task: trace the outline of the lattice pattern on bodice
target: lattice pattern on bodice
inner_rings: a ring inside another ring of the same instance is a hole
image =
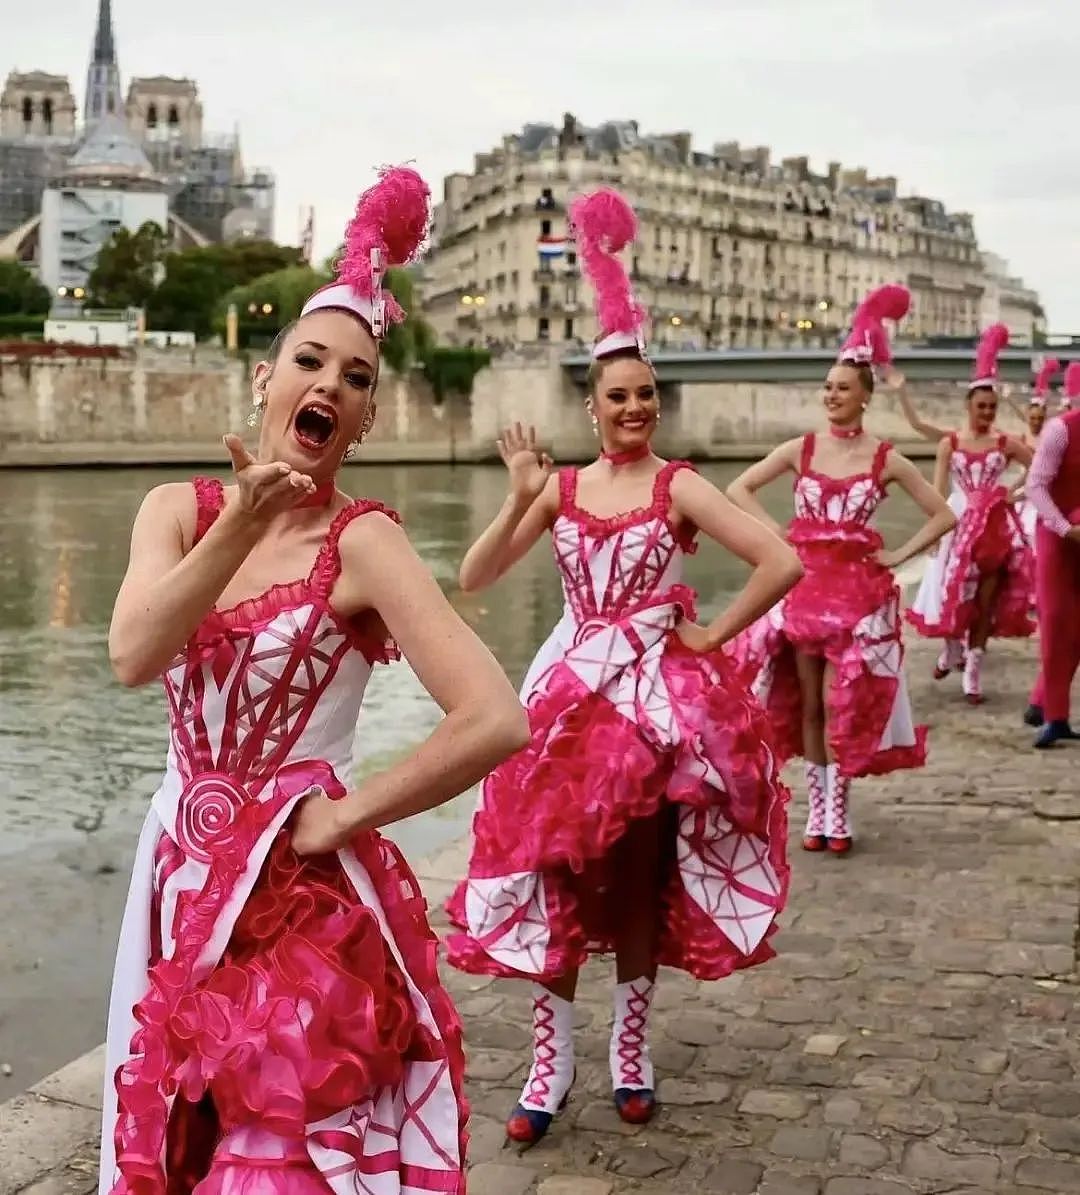
[[[842,524],[868,526],[886,493],[882,480],[882,471],[891,446],[883,441],[879,446],[870,471],[839,478],[827,476],[811,469],[815,439],[812,433],[804,438],[799,474],[794,485],[794,506],[796,519],[827,524]]]
[[[1001,478],[1010,463],[1006,449],[1006,438],[1002,435],[994,447],[988,450],[976,451],[960,448],[955,432],[951,437],[952,449],[949,466],[951,484],[969,497],[978,490],[994,488],[1001,484]]]
[[[676,529],[669,520],[671,478],[681,467],[691,467],[682,462],[667,462],[656,476],[651,505],[610,519],[593,515],[576,506],[576,470],[564,470],[560,476],[561,508],[552,530],[553,551],[562,580],[566,607],[580,624],[592,619],[612,620],[639,606],[681,581],[683,555],[693,549],[692,539],[682,527]]]

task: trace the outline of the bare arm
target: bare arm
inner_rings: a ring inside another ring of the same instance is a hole
[[[248,453],[236,436],[225,437],[240,489],[204,537],[185,556],[184,545],[194,529],[192,486],[174,483],[153,489],[144,501],[133,526],[128,568],[116,600],[109,635],[109,653],[114,673],[124,686],[144,685],[161,674],[184,647],[275,515],[292,508],[315,488],[311,479],[282,462],[259,464]],[[183,534],[186,521],[190,535]]]
[[[747,583],[727,608],[706,627],[705,650],[712,650],[722,645],[775,605],[802,576],[803,570],[795,551],[758,519],[738,508],[700,475],[689,470],[680,470],[673,479],[671,493],[674,507],[683,518],[752,567],[753,571]]]
[[[117,597],[109,633],[109,655],[115,675],[126,686],[144,685],[160,675],[187,643],[261,535],[261,527],[252,520],[244,521],[235,507],[226,509],[200,542],[186,556],[183,549],[185,520],[193,527],[191,485],[173,483],[153,489],[144,500],[133,527],[128,568]]]
[[[744,512],[751,515],[777,535],[783,536],[783,529],[768,513],[756,497],[756,491],[778,478],[786,472],[798,472],[801,441],[796,439],[785,442],[760,461],[751,466],[730,483],[726,491],[727,498]]]
[[[378,614],[424,686],[447,715],[429,737],[405,760],[370,778],[339,801],[314,801],[302,811],[294,835],[294,845],[303,853],[332,849],[360,831],[381,827],[444,803],[483,778],[493,767],[528,742],[528,721],[514,690],[490,652],[456,614],[401,528],[382,515],[372,513],[353,522],[341,537],[342,569],[356,580],[349,597]]]
[[[1032,461],[1034,454],[1033,450],[1019,438],[1011,435],[1006,437],[1006,455],[1009,460],[1014,460],[1021,464],[1025,469],[1029,467]]]
[[[884,480],[897,482],[918,505],[928,517],[926,523],[901,547],[892,552],[883,554],[882,562],[891,568],[897,567],[929,548],[956,526],[956,519],[939,490],[927,482],[915,465],[900,454],[894,451],[889,454],[884,473]],[[939,463],[943,450],[939,445]]]
[[[949,468],[952,451],[951,437],[945,436],[939,442],[935,460],[934,480],[932,485],[943,498],[948,498],[950,489],[949,474]]]
[[[559,501],[557,476],[550,476],[541,492],[532,502],[511,492],[493,521],[467,551],[460,567],[459,582],[465,592],[474,592],[493,584],[527,553],[553,522]]]
[[[558,508],[559,494],[557,477],[552,475],[552,459],[538,448],[535,429],[516,423],[497,441],[498,451],[509,473],[510,492],[497,516],[466,553],[459,570],[459,583],[465,592],[474,592],[493,584],[532,547],[543,532],[551,526]]]
[[[948,435],[948,430],[936,426],[923,419],[919,414],[909,395],[904,376],[897,370],[891,369],[884,380],[889,390],[896,394],[905,418],[911,427],[921,436],[929,440],[939,440]]]

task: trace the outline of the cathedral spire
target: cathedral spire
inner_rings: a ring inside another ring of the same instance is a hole
[[[123,109],[119,74],[112,23],[110,0],[99,0],[97,23],[91,59],[88,71],[84,110],[84,121],[88,127],[108,116],[120,117]]]

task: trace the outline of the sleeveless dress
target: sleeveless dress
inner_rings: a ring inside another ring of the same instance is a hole
[[[398,518],[377,503],[357,499],[335,517],[309,576],[209,616],[163,676],[171,729],[166,770],[141,834],[121,934],[109,1016],[100,1191],[104,1195],[321,1195],[363,1191],[381,1195],[464,1192],[465,1105],[459,1021],[436,973],[436,947],[418,885],[397,849],[375,832],[362,833],[334,854],[301,858],[291,848],[287,820],[298,800],[315,789],[340,798],[352,776],[354,732],[372,665],[396,658],[394,645],[373,640],[335,612],[328,600],[340,571],[338,539],[350,520],[375,512]],[[196,479],[197,542],[224,505],[220,482]]]
[[[924,766],[926,755],[926,727],[914,726],[904,674],[898,586],[891,572],[874,559],[884,542],[871,521],[886,492],[882,475],[891,445],[882,441],[868,472],[835,479],[812,469],[816,439],[812,433],[804,438],[794,492],[795,516],[787,531],[804,567],[804,575],[782,601],[738,636],[731,647],[742,677],[766,707],[783,759],[802,755],[802,705],[793,649],[828,660],[835,672],[826,698],[828,742],[841,775],[856,777]]]
[[[940,604],[914,605],[907,613],[908,621],[925,637],[964,640],[977,616],[976,594],[981,576],[1001,572],[1002,580],[995,599],[991,635],[999,637],[1029,637],[1036,627],[1031,618],[1031,599],[1034,583],[1034,557],[1018,513],[1001,478],[1009,466],[1005,435],[989,450],[975,451],[961,448],[955,433],[951,435],[950,471],[952,486],[964,495],[964,505],[947,548],[941,548]]]
[[[465,971],[548,981],[583,963],[589,954],[612,951],[619,915],[613,901],[612,850],[634,821],[663,813],[666,843],[658,961],[702,978],[718,978],[774,956],[768,941],[788,890],[786,807],[789,795],[780,782],[764,713],[737,682],[724,653],[694,654],[674,633],[680,616],[694,617],[694,593],[681,583],[684,555],[694,549],[693,532],[669,520],[671,479],[686,462],[668,462],[655,478],[651,505],[610,519],[597,517],[577,507],[577,470],[562,470],[560,507],[551,532],[565,597],[565,613],[529,668],[522,691],[532,731],[531,743],[487,777],[475,817],[468,875],[449,902],[450,917],[463,932],[449,937],[449,961]]]

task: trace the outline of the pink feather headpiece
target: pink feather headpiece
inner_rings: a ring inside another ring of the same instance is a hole
[[[1010,335],[1008,327],[1002,322],[990,326],[983,332],[977,346],[972,379],[969,385],[969,390],[980,388],[988,388],[996,390],[998,386],[998,359],[1001,351],[1007,347]]]
[[[405,314],[390,292],[383,289],[383,279],[388,268],[412,262],[428,231],[430,190],[418,173],[407,167],[389,167],[379,171],[379,180],[359,197],[354,215],[346,231],[345,251],[338,265],[336,281],[313,293],[302,309],[302,317],[320,309],[344,309],[358,316],[368,327],[376,339],[381,339],[390,325],[400,322]]]
[[[1080,397],[1080,361],[1072,361],[1066,366],[1063,383],[1063,397],[1065,405],[1072,406]]]
[[[596,310],[600,331],[592,351],[593,358],[598,359],[623,349],[634,349],[645,358],[646,348],[643,330],[645,311],[634,299],[625,267],[616,255],[633,242],[637,234],[637,221],[631,206],[621,194],[609,187],[575,199],[569,211],[569,222],[574,233],[583,267],[595,290]]]
[[[869,293],[859,305],[852,320],[851,329],[841,348],[838,358],[839,362],[884,366],[891,363],[892,355],[889,337],[884,325],[884,320],[900,321],[910,309],[910,291],[900,284],[887,284]]]
[[[1051,378],[1060,370],[1060,362],[1055,358],[1046,358],[1037,372],[1033,386],[1031,404],[1037,406],[1045,406]]]

